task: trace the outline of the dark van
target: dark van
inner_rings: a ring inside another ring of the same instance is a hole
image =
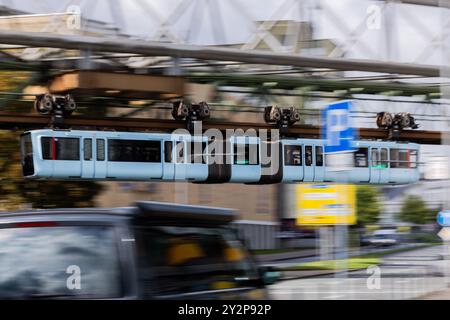
[[[210,299],[268,299],[264,286],[277,280],[278,272],[265,268],[258,268],[250,254],[238,239],[232,225],[234,212],[228,209],[172,204],[157,202],[139,202],[130,207],[106,209],[58,209],[8,213],[0,214],[0,299]]]

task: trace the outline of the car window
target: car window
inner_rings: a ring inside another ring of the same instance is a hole
[[[27,298],[51,296],[69,296],[95,298],[111,298],[121,296],[121,287],[117,249],[113,229],[108,227],[79,226],[68,226],[66,227],[33,227],[0,229],[0,298]]]
[[[254,280],[258,277],[255,269],[245,249],[236,238],[234,233],[230,230],[219,228],[167,227],[137,230],[137,246],[140,282],[148,285],[145,289],[145,293],[149,295],[169,295],[239,287],[248,285],[248,280]]]

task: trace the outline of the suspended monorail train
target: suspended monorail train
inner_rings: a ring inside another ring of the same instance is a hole
[[[278,167],[269,174],[264,173],[265,164],[260,161],[262,142],[258,137],[233,136],[223,140],[224,148],[223,157],[229,157],[230,161],[211,163],[207,158],[213,155],[206,136],[178,135],[167,133],[122,132],[42,129],[25,132],[21,137],[21,158],[24,176],[31,179],[96,180],[148,181],[152,180],[169,181],[189,181],[201,183],[222,183],[227,182],[255,184],[313,182],[340,182],[360,184],[407,184],[419,180],[418,157],[419,145],[412,143],[402,143],[386,141],[354,141],[353,164],[352,170],[338,171],[327,166],[327,158],[324,153],[324,140],[316,139],[280,139],[276,146],[279,156]],[[201,153],[195,153],[194,142],[201,145]],[[181,143],[184,147],[181,152],[178,147]],[[238,150],[243,150],[238,157]]]

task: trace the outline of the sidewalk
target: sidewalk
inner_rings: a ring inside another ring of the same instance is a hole
[[[450,300],[450,288],[443,290],[434,292],[417,298],[419,300]]]
[[[282,271],[282,273],[281,280],[285,281],[286,280],[291,280],[316,277],[329,275],[333,275],[337,273],[339,273],[357,271],[361,269],[354,269],[352,270],[308,270],[286,271]]]
[[[291,252],[280,253],[268,254],[264,254],[254,255],[255,259],[259,262],[269,262],[273,261],[286,260],[298,258],[302,258],[316,256],[317,252],[316,249],[308,249],[306,250],[302,250]]]
[[[257,262],[262,263],[271,262],[301,258],[313,257],[316,256],[319,260],[318,251],[315,249],[306,249],[297,251],[290,252],[269,254],[255,254],[253,255]],[[393,248],[387,247],[388,248],[365,247],[354,248],[350,248],[347,253],[350,256],[356,255],[360,255],[374,253],[381,253],[385,251],[388,251],[400,249],[412,249],[416,247],[416,245],[418,249],[421,245],[414,244],[405,245],[397,246]]]

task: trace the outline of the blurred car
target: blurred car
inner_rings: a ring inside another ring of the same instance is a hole
[[[398,244],[396,233],[390,230],[376,230],[373,235],[366,240],[370,245],[377,246],[390,246]]]
[[[235,230],[230,226],[235,214],[227,209],[170,204],[158,202],[139,202],[131,207],[104,209],[60,209],[7,213],[0,215],[0,299],[48,299],[52,298],[85,299],[179,299],[263,299],[268,297],[264,286],[275,282],[280,273],[268,267],[258,267],[242,243],[237,239]]]

